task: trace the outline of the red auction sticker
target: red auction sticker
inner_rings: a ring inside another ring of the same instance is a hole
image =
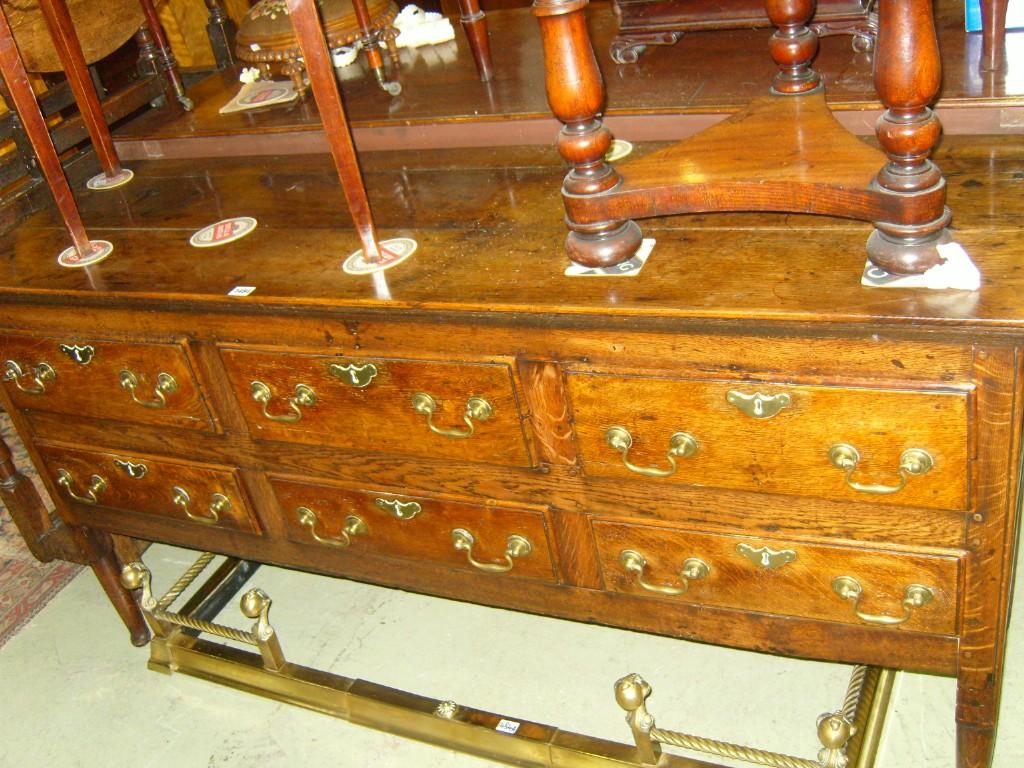
[[[190,245],[201,248],[219,246],[235,241],[251,233],[257,227],[257,219],[246,216],[240,216],[223,220],[207,226],[194,233],[189,240]]]

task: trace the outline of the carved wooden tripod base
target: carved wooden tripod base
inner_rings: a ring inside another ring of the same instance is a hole
[[[553,112],[565,124],[558,141],[559,152],[572,166],[562,188],[569,234],[566,247],[570,260],[588,266],[612,266],[630,258],[641,243],[641,232],[634,219],[688,213],[723,211],[776,211],[830,215],[874,222],[876,229],[866,243],[870,261],[891,273],[921,273],[943,261],[937,249],[948,237],[944,229],[952,217],[945,205],[945,180],[928,158],[941,130],[929,106],[940,84],[938,56],[930,0],[881,0],[875,86],[887,110],[877,124],[880,152],[848,133],[830,114],[818,75],[809,65],[817,50],[817,36],[808,26],[813,4],[808,0],[766,0],[766,10],[777,29],[768,47],[779,68],[769,94],[726,121],[673,146],[613,168],[604,158],[612,138],[599,119],[605,93],[582,14],[587,0],[536,0],[534,7],[544,42],[548,96]]]

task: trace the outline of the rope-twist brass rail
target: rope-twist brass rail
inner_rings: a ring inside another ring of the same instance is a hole
[[[805,759],[753,748],[739,746],[734,744],[657,728],[651,728],[650,733],[651,740],[685,749],[697,751],[775,768],[822,768],[818,761]]]
[[[258,640],[252,632],[244,631],[184,615],[157,608],[152,611],[153,617],[161,621],[176,625],[185,627],[249,645],[258,646]]]
[[[166,610],[191,584],[217,555],[207,552],[201,555],[181,576],[160,599],[157,604],[158,610]]]

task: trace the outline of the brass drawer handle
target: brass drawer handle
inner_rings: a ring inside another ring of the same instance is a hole
[[[765,395],[759,392],[749,395],[737,390],[730,390],[726,396],[727,401],[746,415],[758,419],[768,419],[774,417],[782,410],[791,404],[791,395],[785,392],[772,395]]]
[[[259,380],[251,382],[251,393],[253,400],[262,405],[262,413],[269,420],[282,423],[294,423],[299,421],[303,415],[301,408],[314,406],[317,401],[317,396],[312,388],[302,383],[296,384],[294,396],[286,400],[293,412],[281,415],[274,415],[268,412],[267,408],[272,396],[272,392],[269,386]]]
[[[57,470],[58,483],[72,499],[87,504],[94,505],[98,503],[97,495],[107,489],[107,483],[105,479],[97,474],[93,474],[90,479],[90,484],[84,493],[80,495],[75,492],[73,488],[75,482],[73,476],[68,470],[61,468]]]
[[[905,488],[910,477],[927,474],[934,467],[934,461],[931,455],[923,449],[911,448],[904,451],[901,455],[898,470],[901,479],[898,485],[867,484],[856,482],[852,478],[860,460],[859,453],[853,445],[843,443],[831,446],[828,455],[829,461],[835,467],[845,472],[845,480],[848,486],[854,490],[865,493],[885,495],[899,492]]]
[[[5,371],[3,375],[3,380],[13,382],[21,392],[32,395],[40,395],[45,394],[48,385],[55,381],[57,375],[55,370],[45,362],[40,362],[29,370],[24,370],[18,362],[13,360],[6,360],[5,365]],[[21,383],[23,378],[31,378],[32,384],[27,386]]]
[[[183,488],[175,485],[172,489],[172,500],[174,504],[181,507],[189,519],[209,525],[213,525],[219,522],[221,514],[230,511],[232,507],[230,500],[224,495],[220,493],[213,493],[207,509],[209,514],[205,515],[193,513],[190,509],[191,498],[189,493]]]
[[[437,408],[437,403],[433,397],[426,393],[420,392],[413,395],[412,400],[412,407],[417,413],[426,417],[428,427],[433,432],[442,436],[459,439],[471,437],[475,432],[475,421],[480,422],[487,421],[493,414],[493,408],[487,400],[479,397],[471,397],[467,402],[463,419],[468,428],[467,430],[441,428],[436,426],[432,420]]]
[[[355,388],[363,389],[369,386],[378,374],[378,368],[371,363],[361,365],[332,363],[328,365],[328,374]]]
[[[860,583],[852,577],[846,576],[838,576],[832,582],[832,587],[835,593],[842,599],[852,601],[854,613],[858,618],[867,623],[890,626],[903,624],[911,618],[913,609],[925,606],[934,599],[934,591],[929,587],[918,584],[908,585],[905,589],[902,603],[903,615],[899,616],[868,614],[859,610],[859,603],[863,593]]]
[[[143,400],[138,397],[136,390],[139,386],[138,376],[130,370],[123,370],[118,374],[121,387],[130,394],[132,401],[139,405],[147,408],[158,409],[165,408],[167,404],[166,395],[176,393],[178,386],[176,380],[172,375],[160,371],[157,376],[157,382],[154,388],[154,398],[150,400]]]
[[[688,589],[691,581],[703,580],[710,574],[710,568],[706,563],[698,558],[689,558],[684,561],[680,574],[681,586],[677,587],[668,585],[653,584],[645,581],[644,572],[647,566],[646,559],[638,552],[631,550],[623,550],[620,554],[620,562],[627,572],[636,573],[636,581],[643,589],[654,593],[672,596],[683,595]]]
[[[368,529],[364,521],[359,517],[352,515],[347,516],[341,534],[337,537],[323,536],[317,533],[316,529],[319,523],[319,515],[308,507],[297,507],[296,514],[300,524],[308,528],[313,539],[319,543],[338,548],[347,548],[351,543],[351,537],[357,535],[363,535],[367,533]]]
[[[472,553],[476,538],[467,530],[462,528],[452,529],[452,540],[455,551],[465,551],[468,563],[475,569],[489,573],[502,573],[512,571],[515,559],[528,556],[532,553],[533,547],[529,540],[518,534],[508,535],[507,544],[503,557],[504,562],[496,563],[486,563],[475,560]]]
[[[697,441],[691,434],[684,432],[677,432],[670,437],[668,450],[666,456],[670,465],[670,469],[662,469],[654,467],[642,467],[631,463],[628,459],[628,453],[632,445],[632,436],[626,428],[619,426],[612,426],[605,432],[605,440],[608,446],[622,454],[622,462],[628,470],[641,475],[653,477],[668,477],[674,474],[677,469],[676,457],[687,458],[692,456],[698,451],[699,445]]]
[[[422,506],[417,502],[405,502],[395,499],[376,498],[374,501],[375,505],[382,509],[391,513],[395,517],[400,520],[411,520],[418,516],[422,510]]]

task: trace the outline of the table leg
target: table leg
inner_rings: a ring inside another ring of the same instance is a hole
[[[481,8],[478,0],[458,0],[460,11],[460,21],[468,40],[481,81],[489,81],[493,75],[490,45],[485,15]]]
[[[318,107],[342,189],[363,249],[363,255],[368,262],[378,262],[381,256],[369,202],[358,164],[353,142],[317,9],[312,0],[287,0],[287,5],[299,47],[302,53],[314,98]]]
[[[71,238],[75,252],[81,260],[92,256],[96,249],[90,241],[37,101],[33,92],[10,27],[4,14],[0,8],[0,70],[12,101],[11,105],[18,113],[44,176],[54,198],[55,203]]]
[[[818,49],[818,38],[816,33],[807,26],[814,10],[814,0],[765,0],[766,13],[777,29],[770,39],[769,50],[779,69],[773,80],[772,92],[782,95],[796,95],[812,91],[820,86],[820,76],[810,65]]]
[[[140,0],[140,4],[143,10],[148,28],[157,53],[162,71],[169,87],[175,97],[186,111],[191,111],[193,107],[193,102],[186,94],[177,63],[165,35],[156,10],[151,0]]]
[[[561,156],[573,166],[563,181],[563,195],[588,196],[608,191],[620,183],[621,176],[604,158],[611,145],[612,135],[599,118],[606,98],[603,84],[587,29],[584,12],[588,0],[535,0],[532,11],[539,21],[545,60],[545,81],[548,100],[554,114],[564,124],[556,143]],[[631,220],[611,220],[583,226],[567,220],[570,231],[566,241],[566,250],[571,260],[582,265],[600,267],[621,263],[631,257],[640,246],[642,239],[640,228]]]
[[[1005,67],[1005,38],[1007,9],[1009,0],[981,0],[983,52],[981,63],[981,70],[999,70]]]
[[[893,216],[891,221],[878,222],[868,242],[868,254],[874,264],[892,273],[911,274],[923,272],[942,261],[936,248],[946,236],[945,229],[951,218],[948,208],[937,211],[933,201],[930,208],[919,209],[918,193],[945,186],[944,177],[929,157],[941,133],[941,125],[929,106],[937,94],[941,79],[940,61],[931,0],[879,0],[880,29],[876,50],[875,85],[886,110],[876,125],[877,138],[889,161],[876,176],[876,184],[892,197]]]
[[[116,152],[99,98],[89,73],[87,64],[69,12],[65,0],[40,0],[40,6],[56,50],[107,182],[113,184],[122,183],[126,176]]]

